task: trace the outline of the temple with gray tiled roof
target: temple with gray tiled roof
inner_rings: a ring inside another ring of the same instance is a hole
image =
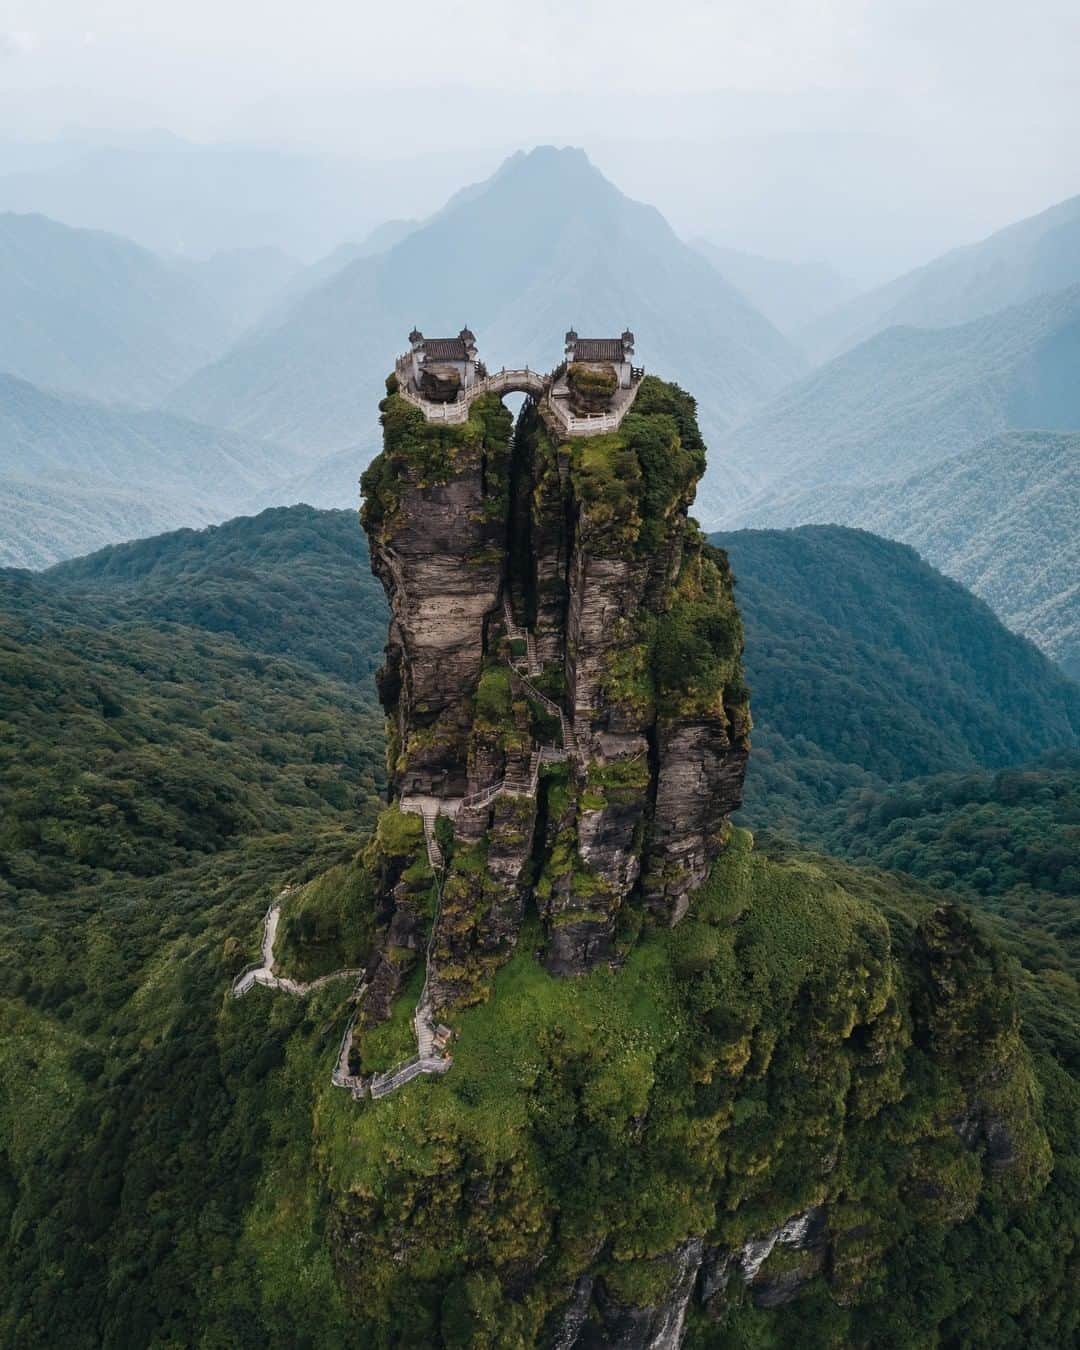
[[[620,388],[629,388],[633,377],[634,333],[627,328],[620,336],[612,338],[581,338],[572,328],[565,335],[565,358],[568,364],[610,364],[616,369]]]
[[[478,372],[478,352],[475,336],[466,325],[456,337],[426,338],[416,327],[409,335],[413,370],[412,377],[417,389],[424,390],[430,397],[454,399],[459,391],[466,390],[475,383]]]

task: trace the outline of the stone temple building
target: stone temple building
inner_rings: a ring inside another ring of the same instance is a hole
[[[459,391],[468,389],[478,378],[478,352],[475,335],[465,326],[455,338],[427,338],[416,328],[409,334],[412,364],[412,381],[415,388],[434,401],[451,401],[456,398]]]
[[[625,389],[631,386],[633,378],[634,333],[627,328],[618,338],[582,338],[572,329],[565,335],[565,358],[568,364],[605,364],[613,366],[618,376],[618,386]]]

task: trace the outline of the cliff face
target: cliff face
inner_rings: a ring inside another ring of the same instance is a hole
[[[527,405],[514,431],[497,401],[476,400],[468,423],[435,427],[393,394],[384,402],[385,450],[366,473],[364,522],[393,613],[380,691],[390,721],[392,804],[363,856],[379,930],[357,1027],[361,1063],[380,1067],[421,1041],[421,1008],[446,1020],[454,1050],[435,1078],[356,1105],[345,1130],[333,1106],[319,1113],[331,1247],[357,1335],[368,1344],[674,1350],[678,1347],[915,1344],[892,1335],[892,1323],[942,1327],[956,1309],[923,1312],[978,1250],[1008,1261],[1011,1222],[1045,1187],[1051,1161],[1005,959],[960,911],[824,860],[769,861],[727,819],[740,797],[751,720],[740,668],[742,636],[725,555],[709,548],[686,513],[705,457],[687,395],[648,379],[617,434],[564,443],[539,409]],[[412,1041],[404,982],[427,965]]]
[[[493,968],[513,950],[526,902],[534,896],[544,922],[544,961],[552,972],[575,974],[620,957],[620,923],[630,932],[646,912],[662,924],[676,923],[722,846],[727,818],[739,802],[751,724],[740,670],[741,632],[725,558],[708,547],[686,514],[705,460],[691,399],[670,385],[647,379],[618,433],[567,442],[538,409],[528,405],[512,438],[509,416],[495,398],[477,400],[463,426],[434,425],[392,393],[383,405],[385,450],[364,476],[365,521],[374,569],[385,586],[393,615],[380,691],[392,728],[390,772],[395,793],[435,797],[454,822],[454,838],[428,967],[437,1008],[480,997]]]

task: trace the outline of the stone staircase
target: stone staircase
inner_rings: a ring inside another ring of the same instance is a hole
[[[421,815],[428,859],[433,870],[438,875],[445,866],[445,860],[436,835],[435,826],[438,815],[443,814],[454,816],[461,805],[460,799],[443,800],[432,796],[414,794],[403,796],[400,800],[399,805],[402,812]]]
[[[543,668],[537,653],[534,635],[532,629],[526,629],[527,667],[530,676],[541,675]]]
[[[364,971],[359,968],[344,968],[318,977],[310,981],[299,981],[275,973],[274,948],[281,909],[281,901],[290,894],[293,888],[289,887],[284,889],[266,911],[261,946],[261,959],[246,966],[234,980],[231,989],[232,998],[240,998],[256,985],[284,991],[296,997],[303,998],[333,981],[353,977],[362,978]]]
[[[378,1099],[387,1095],[422,1074],[444,1073],[453,1065],[450,1057],[442,1058],[417,1056],[391,1071],[374,1075],[368,1086],[372,1099]]]
[[[531,630],[518,625],[514,619],[509,594],[504,591],[503,604],[504,621],[508,638],[513,642],[524,643],[526,650],[524,663],[529,676],[536,676],[542,673],[543,668],[537,654],[534,636]],[[512,658],[511,664],[517,666],[521,658]]]
[[[502,781],[502,791],[512,795],[531,795],[535,790],[542,754],[540,748],[535,748],[531,753],[527,767],[522,766],[508,774]]]
[[[577,758],[580,752],[576,734],[572,723],[565,711],[559,708],[563,748],[568,757]]]
[[[428,859],[433,871],[439,872],[444,866],[444,857],[435,832],[435,826],[438,815],[437,805],[430,800],[422,802],[421,813]]]
[[[435,876],[436,886],[436,905],[425,955],[425,982],[412,1020],[417,1043],[417,1054],[394,1069],[373,1075],[354,1096],[366,1090],[375,1099],[385,1096],[422,1074],[447,1072],[453,1061],[449,1054],[441,1053],[436,1046],[434,1016],[429,990],[432,954],[441,907],[444,880],[445,860],[435,833],[436,820],[441,812],[454,817],[461,807],[468,804],[469,798],[443,800],[432,796],[416,794],[401,797],[399,805],[403,812],[421,815],[423,826],[427,856]],[[347,1047],[343,1047],[344,1062],[347,1066]]]
[[[417,1041],[418,1055],[419,1059],[432,1058],[434,1048],[434,1029],[429,1009],[417,1010],[413,1020]]]

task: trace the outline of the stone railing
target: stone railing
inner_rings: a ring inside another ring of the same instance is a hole
[[[468,794],[461,799],[461,807],[468,809],[477,808],[486,805],[503,792],[506,779],[501,779],[495,783],[472,794]]]
[[[412,366],[411,355],[404,354],[395,360],[395,372],[398,382],[398,393],[408,402],[422,411],[428,421],[460,424],[467,420],[471,402],[485,393],[525,392],[539,399],[549,387],[550,377],[529,368],[503,368],[480,378],[458,392],[457,399],[450,403],[433,403],[411,387]]]
[[[371,1097],[376,1100],[387,1095],[419,1075],[446,1072],[453,1064],[452,1058],[424,1057],[418,1055],[394,1069],[385,1073],[374,1075],[370,1082],[369,1087]]]
[[[395,359],[395,373],[398,383],[398,394],[421,411],[430,423],[461,424],[467,421],[472,401],[486,393],[524,392],[539,400],[549,393],[557,375],[540,373],[529,368],[502,368],[477,380],[466,388],[459,391],[455,402],[433,403],[411,387],[412,371],[412,353],[404,353]],[[616,431],[632,405],[639,385],[644,375],[644,368],[634,367],[632,371],[632,383],[624,398],[615,408],[603,413],[581,416],[575,415],[559,400],[548,398],[547,405],[566,435],[589,436]]]
[[[475,793],[467,795],[460,800],[461,807],[474,809],[487,805],[500,795],[523,796],[532,796],[536,793],[541,768],[546,759],[557,759],[561,754],[557,747],[541,747],[533,751],[530,760],[530,775],[527,782],[518,781],[505,777],[493,784]],[[548,748],[553,753],[547,754]]]
[[[549,398],[547,405],[566,434],[574,436],[589,436],[616,431],[633,405],[644,372],[642,368],[635,368],[637,375],[628,390],[617,392],[626,396],[619,400],[615,408],[603,413],[580,416],[573,414],[562,399]]]

